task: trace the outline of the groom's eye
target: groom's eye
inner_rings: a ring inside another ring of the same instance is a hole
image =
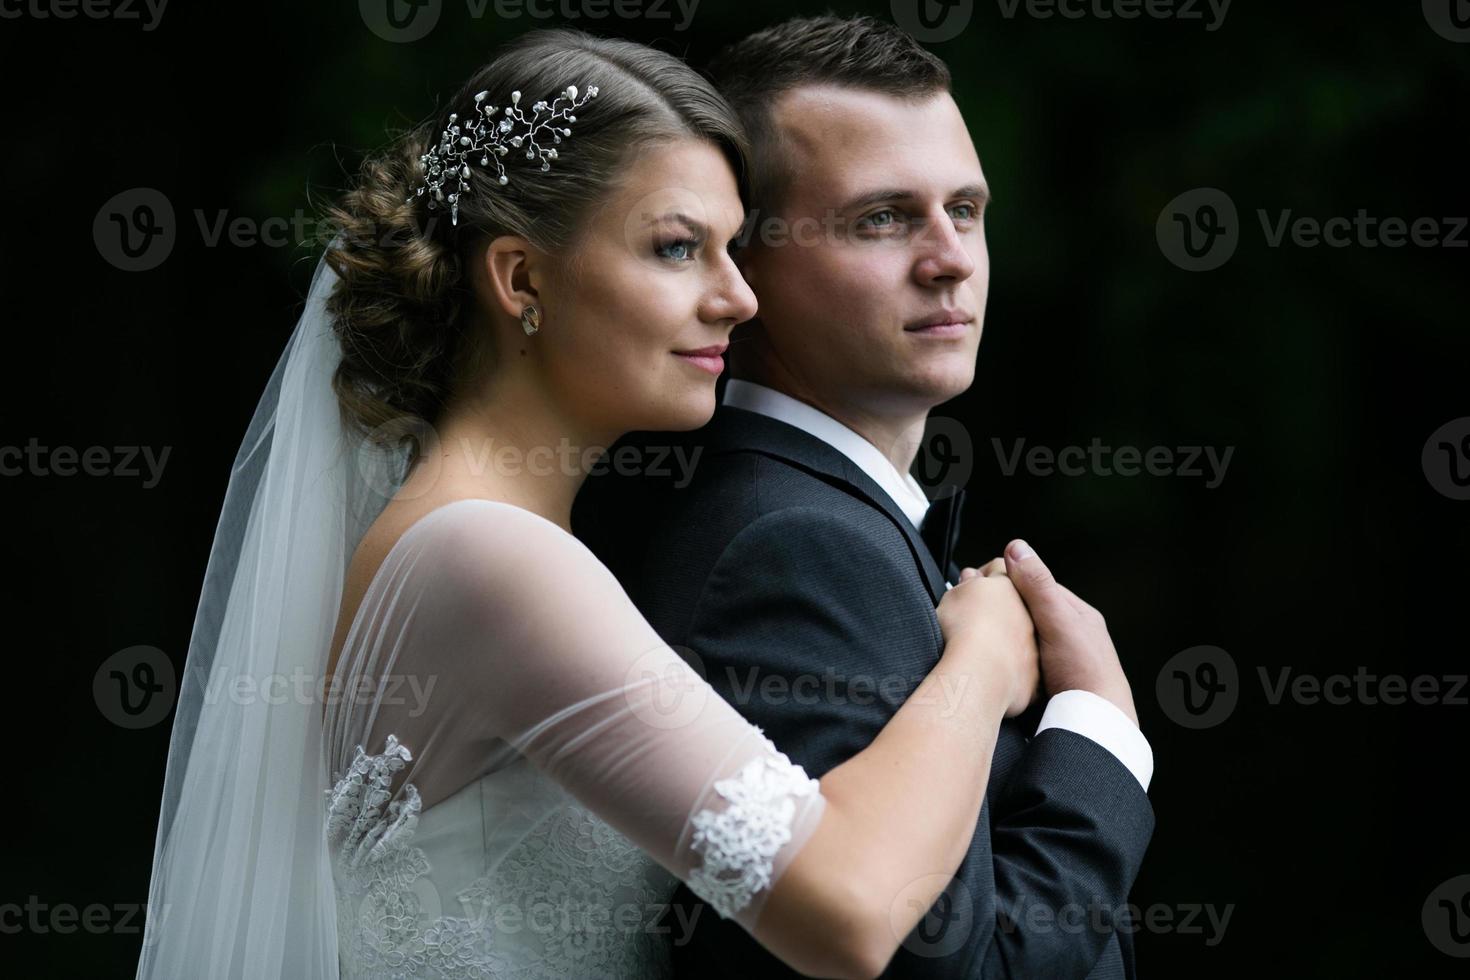
[[[861,218],[856,224],[860,231],[880,230],[893,226],[897,220],[897,212],[891,208],[882,210]]]

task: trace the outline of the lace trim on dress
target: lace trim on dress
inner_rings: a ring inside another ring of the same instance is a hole
[[[579,804],[557,807],[493,870],[454,894],[467,915],[429,914],[421,901],[421,890],[434,887],[430,862],[414,841],[422,800],[412,783],[401,787],[402,800],[390,803],[392,780],[412,759],[409,749],[390,734],[382,754],[370,755],[359,745],[350,766],[329,791],[327,830],[338,886],[338,924],[345,978],[434,978],[440,980],[562,980],[567,977],[654,978],[670,976],[666,943],[653,926],[652,915],[671,894],[676,882],[628,840]],[[513,911],[518,930],[502,936],[500,916]],[[626,908],[639,912],[638,922],[606,921]]]
[[[692,871],[686,883],[692,891],[726,919],[745,908],[758,891],[770,887],[775,856],[791,839],[797,798],[819,794],[819,783],[765,738],[766,755],[748,761],[736,775],[715,782],[714,788],[729,805],[720,812],[705,808],[693,817],[692,849],[703,856],[702,865]]]

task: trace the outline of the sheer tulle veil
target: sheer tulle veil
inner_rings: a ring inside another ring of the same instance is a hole
[[[325,307],[337,277],[323,260],[316,269],[303,313],[263,393],[233,465],[208,564],[184,668],[167,762],[139,978],[337,978],[338,972],[336,913],[324,828],[328,772],[324,748],[321,687],[348,562],[361,536],[380,512],[403,473],[404,458],[376,448],[343,423],[331,379],[342,354]]]

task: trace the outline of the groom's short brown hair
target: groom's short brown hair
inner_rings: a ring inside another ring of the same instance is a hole
[[[841,17],[829,15],[787,20],[751,35],[723,49],[705,69],[723,96],[735,107],[752,141],[751,208],[758,213],[778,206],[787,188],[795,165],[786,152],[772,118],[772,108],[783,94],[802,85],[837,85],[881,93],[904,99],[924,99],[952,87],[948,67],[899,28],[869,16]]]

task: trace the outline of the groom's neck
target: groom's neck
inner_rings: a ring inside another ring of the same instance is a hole
[[[882,452],[901,474],[910,470],[922,439],[930,406],[896,395],[890,398],[875,397],[869,392],[823,390],[790,377],[777,377],[765,372],[745,370],[737,376],[742,380],[763,385],[813,407],[856,432]]]

